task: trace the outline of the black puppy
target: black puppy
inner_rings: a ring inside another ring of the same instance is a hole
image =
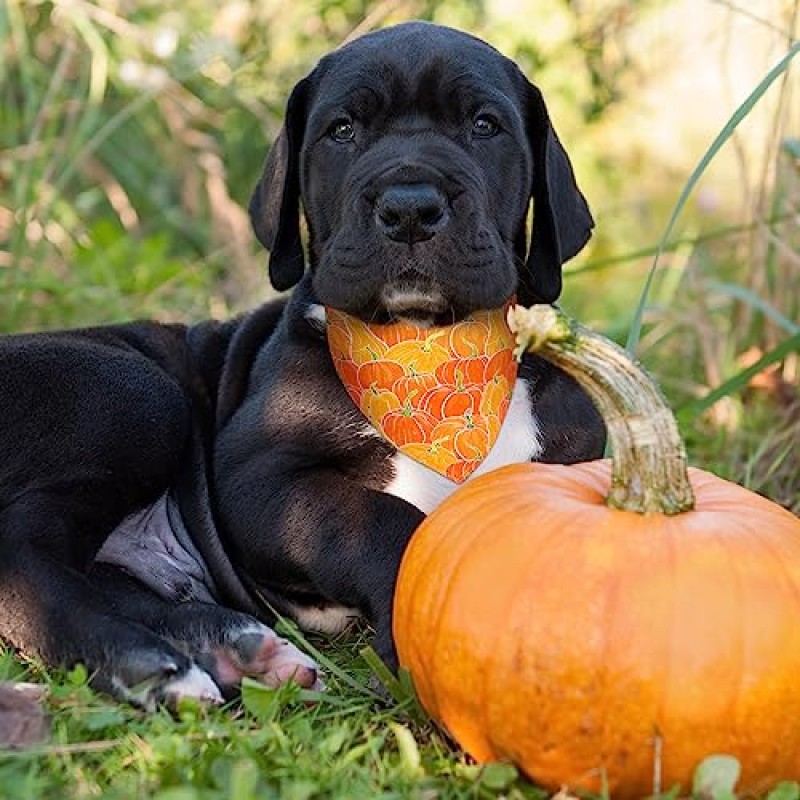
[[[377,651],[392,665],[391,602],[399,560],[416,525],[457,485],[401,455],[368,425],[336,376],[325,341],[325,305],[370,321],[410,320],[421,326],[458,320],[475,309],[499,307],[515,294],[521,303],[556,301],[561,289],[561,265],[585,245],[593,222],[539,93],[511,61],[474,37],[447,28],[414,22],[368,35],[325,57],[290,95],[285,122],[250,206],[257,236],[271,250],[270,279],[281,291],[296,286],[288,304],[272,303],[239,320],[188,327],[142,323],[68,333],[10,336],[0,343],[0,448],[0,637],[56,665],[82,661],[95,672],[98,686],[145,705],[187,694],[216,699],[233,691],[244,673],[275,683],[291,678],[310,686],[318,679],[312,662],[265,627],[277,610],[308,628],[333,632],[360,614],[375,626]],[[568,377],[536,358],[525,358],[499,439],[477,473],[510,462],[534,459],[570,463],[602,454],[603,425],[587,398]],[[309,268],[306,272],[300,232],[301,203],[309,229]],[[529,238],[525,227],[532,198],[534,209]]]

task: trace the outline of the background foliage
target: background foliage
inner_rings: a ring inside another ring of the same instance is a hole
[[[599,223],[593,244],[570,265],[564,304],[583,319],[624,341],[670,210],[700,156],[731,114],[797,37],[797,0],[758,0],[743,6],[710,0],[583,0],[463,0],[457,3],[423,0],[237,0],[220,5],[204,0],[157,3],[146,0],[5,0],[0,16],[1,75],[0,182],[0,328],[7,331],[87,324],[142,316],[187,320],[231,314],[268,296],[264,254],[256,251],[244,208],[268,146],[279,126],[289,87],[329,48],[370,28],[418,17],[463,27],[484,36],[517,60],[543,89]],[[699,461],[796,509],[800,506],[798,380],[800,144],[796,68],[783,74],[736,129],[691,196],[661,257],[647,308],[639,353],[665,386]],[[702,399],[721,385],[716,403]],[[747,369],[767,361],[767,370]]]
[[[757,0],[741,7],[725,2],[686,0],[536,0],[296,0],[232,0],[228,3],[133,0],[5,0],[0,10],[1,88],[0,148],[0,329],[8,331],[88,324],[142,316],[187,320],[230,314],[268,296],[264,255],[256,250],[244,209],[268,145],[279,128],[286,93],[323,52],[359,32],[417,16],[462,27],[484,36],[517,60],[543,89],[599,223],[593,244],[570,265],[564,304],[583,319],[623,341],[670,211],[701,154],[739,104],[797,37],[797,0]],[[690,198],[661,260],[649,299],[640,353],[680,409],[685,431],[700,461],[798,508],[798,312],[800,107],[796,68],[782,75],[734,132]],[[771,353],[775,362],[755,377],[742,371]],[[707,410],[702,398],[719,385],[723,396]]]
[[[268,296],[265,255],[256,248],[244,210],[292,85],[326,50],[363,31],[406,19],[423,18],[470,29],[516,59],[543,91],[599,225],[591,246],[568,267],[565,307],[622,342],[627,338],[655,251],[664,246],[643,316],[638,354],[663,385],[678,414],[693,462],[757,490],[800,513],[800,224],[800,109],[797,61],[758,97],[753,111],[725,134],[725,144],[693,190],[668,240],[661,241],[671,211],[704,152],[734,112],[798,38],[798,0],[458,0],[228,0],[1,0],[0,25],[0,330],[6,332],[98,323],[140,317],[187,321],[237,312]],[[374,778],[458,797],[462,783],[475,797],[493,794],[465,764],[446,761],[446,743],[434,737],[420,764],[401,746],[405,736],[377,726],[364,732],[360,716],[337,728],[325,778],[286,777],[291,790],[270,782],[263,796],[312,796],[314,779],[332,796],[345,788],[348,764],[366,765]],[[56,774],[80,796],[95,796],[99,783],[110,787],[124,764],[136,764],[143,785],[173,787],[175,763],[193,769],[192,751],[180,750],[181,733],[168,729],[155,775],[143,747],[128,736],[119,760],[95,770],[95,755],[75,763],[57,752],[55,762],[0,761],[0,784],[24,796],[65,796],[50,784]],[[264,783],[249,756],[234,762],[220,760],[204,790],[163,788],[162,797],[248,796],[250,782]],[[270,717],[275,746],[286,759],[314,739],[301,714],[288,737]],[[538,796],[506,772],[485,778],[508,796]],[[65,683],[63,704],[98,724],[79,689]],[[65,741],[94,734],[69,714],[61,724]],[[450,782],[414,782],[432,763]],[[378,743],[391,743],[389,760],[376,763]],[[205,737],[206,723],[186,735]],[[205,742],[215,755],[223,745]]]

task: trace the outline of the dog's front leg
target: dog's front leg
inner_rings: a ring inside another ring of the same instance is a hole
[[[302,625],[305,610],[315,609],[322,613],[332,607],[355,609],[375,627],[375,650],[393,668],[397,667],[392,634],[392,600],[400,562],[410,537],[425,515],[404,500],[364,486],[334,466],[328,453],[327,466],[308,464],[308,454],[294,456],[287,452],[268,451],[235,467],[231,462],[216,471],[220,520],[235,563],[249,581],[279,611],[297,619]]]

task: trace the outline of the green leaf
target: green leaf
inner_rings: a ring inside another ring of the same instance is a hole
[[[307,800],[320,792],[318,782],[308,779],[299,779],[283,785],[281,788],[281,795],[282,800]]]
[[[277,690],[268,687],[252,679],[246,677],[242,679],[241,692],[242,705],[257,719],[262,722],[272,721],[278,714],[280,707]]]
[[[84,728],[89,731],[95,733],[124,725],[128,719],[128,715],[122,708],[112,707],[107,708],[93,709],[88,713],[84,715],[81,721]]]
[[[333,756],[339,753],[350,738],[351,734],[349,728],[345,726],[341,726],[333,731],[328,735],[319,743],[318,747],[321,753],[328,757]]]
[[[491,790],[499,791],[506,789],[518,779],[519,773],[516,767],[509,763],[498,762],[488,764],[481,769],[480,780],[481,785]]]
[[[153,800],[199,800],[200,796],[199,792],[194,788],[186,786],[187,787],[171,787],[160,791],[153,796]]]
[[[649,796],[643,800],[677,800],[681,795],[681,789],[680,784],[674,784],[669,790],[663,791],[657,794]]]
[[[766,800],[800,800],[800,785],[796,782],[785,781],[777,784],[766,796]]]
[[[395,702],[403,706],[409,715],[418,720],[427,719],[427,715],[419,703],[410,673],[406,668],[401,666],[396,677],[378,655],[370,645],[361,650],[360,654],[382,685]]]
[[[250,800],[255,797],[259,774],[257,765],[251,759],[243,759],[235,763],[231,769],[228,794],[229,800]]]
[[[86,685],[88,681],[88,672],[86,668],[83,664],[78,664],[67,672],[67,680],[70,685],[74,687],[81,687]]]
[[[390,721],[388,724],[396,739],[398,748],[401,758],[403,770],[406,774],[413,777],[420,776],[423,772],[421,765],[421,757],[417,743],[412,733],[406,726],[399,723]]]
[[[742,769],[737,759],[729,755],[711,755],[702,760],[694,772],[692,788],[692,796],[704,800],[731,800],[736,797],[734,790]]]

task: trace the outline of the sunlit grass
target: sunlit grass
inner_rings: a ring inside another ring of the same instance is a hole
[[[235,13],[197,0],[163,9],[136,4],[125,18],[110,7],[79,1],[68,4],[10,0],[0,8],[0,241],[0,331],[52,328],[146,317],[191,321],[251,305],[267,293],[264,255],[255,249],[243,209],[269,139],[275,135],[290,83],[342,34],[364,23],[362,3],[244,3]],[[707,160],[685,165],[684,189],[648,197],[648,210],[667,209],[651,239],[602,247],[568,270],[564,303],[569,310],[593,309],[591,323],[620,341],[639,339],[637,352],[676,408],[692,462],[764,494],[800,514],[800,291],[800,143],[787,108],[796,101],[789,67],[798,3],[787,4],[786,59],[750,95],[757,104],[771,83],[784,94],[772,125],[775,152],[766,154],[762,181],[741,191],[748,214],[697,221],[690,199]],[[27,752],[0,752],[0,798],[156,798],[163,800],[214,798],[529,798],[545,796],[506,766],[477,768],[407,701],[387,704],[377,701],[364,657],[365,633],[332,642],[312,641],[327,669],[330,692],[315,701],[290,687],[273,693],[248,682],[242,703],[221,709],[183,708],[176,718],[164,712],[149,717],[91,693],[80,670],[68,675],[0,656],[0,679],[28,679],[48,684],[54,732],[50,742]],[[431,15],[438,6],[449,22],[479,23],[474,6],[410,0],[405,6],[370,3],[370,20]],[[503,32],[521,54],[565,90],[571,108],[586,100],[585,88],[521,37]],[[742,117],[735,114],[708,148],[708,160],[735,144]],[[590,176],[596,198],[614,190],[617,204],[626,202],[613,164],[606,184],[598,167]],[[271,33],[288,14],[295,21],[292,38]],[[153,44],[169,32],[181,34],[173,52]],[[222,20],[239,33],[224,42],[213,30]],[[598,86],[596,95],[611,101],[614,87]],[[603,53],[595,53],[592,69],[599,80]],[[600,238],[617,223],[612,215],[604,220]],[[178,31],[181,16],[191,19],[191,31]],[[643,291],[652,266],[652,291]]]

